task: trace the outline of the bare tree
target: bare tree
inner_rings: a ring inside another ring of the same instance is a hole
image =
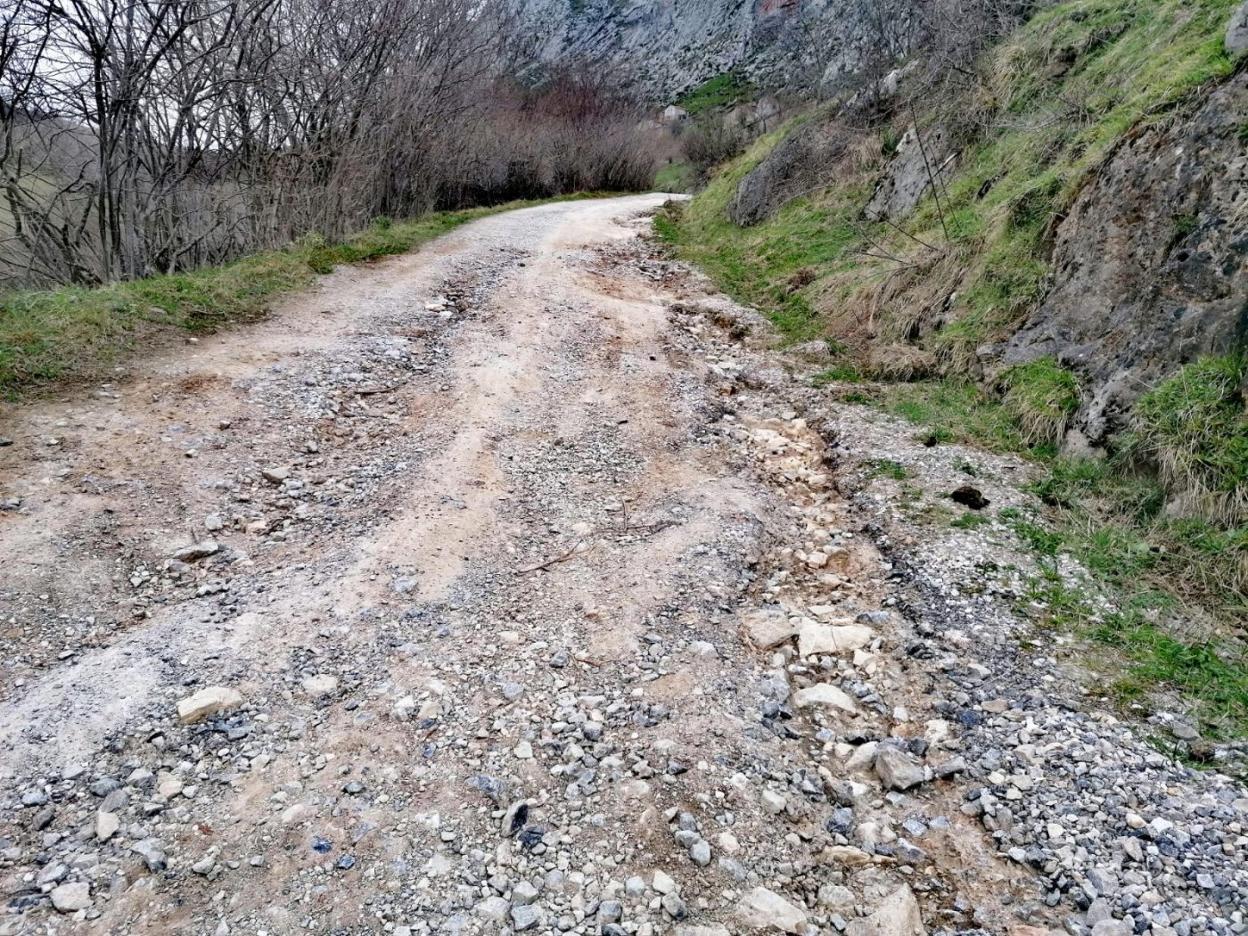
[[[650,167],[637,144],[640,116],[631,103],[579,77],[558,77],[539,90],[520,88],[505,79],[519,55],[501,5],[488,0],[9,0],[0,25],[0,283],[96,283],[193,268],[314,233],[333,240],[381,215],[406,216],[438,206],[587,187],[648,184]]]

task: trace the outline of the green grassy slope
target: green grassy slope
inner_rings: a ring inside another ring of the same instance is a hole
[[[757,140],[747,152],[720,169],[689,205],[656,219],[656,231],[683,257],[703,267],[727,292],[766,311],[789,342],[823,337],[841,354],[819,382],[852,401],[880,406],[920,424],[933,442],[958,441],[1025,453],[1044,468],[1036,493],[1046,505],[1041,515],[1014,518],[1016,530],[1046,571],[1034,583],[1037,622],[1076,631],[1107,655],[1119,697],[1135,702],[1162,685],[1189,699],[1215,735],[1248,735],[1248,440],[1241,387],[1248,383],[1242,358],[1199,361],[1152,391],[1138,406],[1135,430],[1110,460],[1062,459],[1054,446],[1080,399],[1077,378],[1049,359],[1014,368],[984,387],[971,381],[978,346],[1010,334],[1042,298],[1053,226],[1120,140],[1194,102],[1205,87],[1230,75],[1236,67],[1222,48],[1225,25],[1238,0],[1065,0],[1049,7],[984,56],[970,85],[949,99],[924,101],[869,129],[861,129],[826,187],[794,200],[755,228],[737,228],[725,213],[739,183],[795,126]],[[862,213],[886,160],[916,115],[920,128],[943,127],[955,141],[960,157],[946,185],[897,227],[863,220]],[[1059,554],[1076,556],[1118,610],[1112,614],[1057,573]],[[1169,624],[1193,617],[1213,626],[1177,633]],[[889,358],[902,345],[923,355],[900,366]],[[899,374],[934,379],[889,383]]]
[[[729,222],[724,211],[740,180],[784,138],[785,130],[758,140],[744,155],[721,169],[680,220],[661,231],[688,256],[703,265],[730,290],[773,311],[781,328],[794,338],[824,332],[836,337],[846,311],[856,313],[888,282],[897,301],[883,304],[882,317],[903,318],[912,304],[959,293],[946,326],[932,344],[945,360],[959,360],[988,338],[1009,331],[1039,298],[1046,271],[1046,235],[1053,220],[1067,208],[1091,173],[1125,134],[1164,117],[1206,83],[1228,76],[1234,67],[1221,45],[1225,23],[1237,0],[1067,0],[1044,11],[984,59],[974,88],[919,111],[920,124],[948,126],[961,149],[958,167],[939,199],[928,197],[901,231],[859,218],[884,158],[911,119],[908,108],[894,121],[865,132],[856,157],[826,188],[794,201],[756,228],[740,229]],[[1068,70],[1055,69],[1053,61],[1074,56]]]

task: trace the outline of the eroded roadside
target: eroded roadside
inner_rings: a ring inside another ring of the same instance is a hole
[[[716,934],[775,929],[796,933],[1039,932],[1237,932],[1247,895],[1244,791],[1227,780],[1178,767],[1108,717],[1079,710],[1055,661],[1019,654],[1016,626],[987,596],[960,596],[957,563],[897,521],[887,490],[862,483],[855,466],[906,443],[902,428],[812,395],[767,348],[766,327],[640,239],[657,195],[535,207],[474,223],[407,257],[335,275],[264,323],[151,362],[143,377],[4,415],[0,519],[4,774],[0,796],[5,932],[286,932]],[[195,724],[179,724],[176,702],[218,685],[240,694]],[[988,496],[1011,496],[1007,466],[986,465]]]

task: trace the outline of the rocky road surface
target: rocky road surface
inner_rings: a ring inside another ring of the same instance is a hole
[[[977,483],[996,506],[1016,502],[1026,466],[948,446],[926,449],[909,428],[815,392],[771,345],[765,324],[659,253],[642,236],[660,195],[546,205],[480,220],[409,256],[336,272],[261,323],[148,356],[107,385],[4,411],[0,426],[0,626],[0,933],[387,934],[740,934],[1092,933],[1098,936],[1248,932],[1248,793],[1221,773],[1188,769],[1110,713],[1057,647],[1037,642],[1010,610],[1014,599],[993,524],[935,532],[915,519],[915,493],[869,469],[881,456],[904,465],[918,488],[944,496],[975,458]]]

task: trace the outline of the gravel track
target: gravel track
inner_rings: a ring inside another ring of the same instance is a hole
[[[859,470],[877,452],[908,463],[935,487],[952,480],[957,450],[926,451],[904,427],[814,395],[772,350],[766,326],[640,238],[662,195],[544,205],[477,221],[410,255],[334,273],[257,324],[149,355],[108,384],[0,413],[0,557],[0,882],[7,905],[0,933],[557,933],[707,936],[753,932],[903,936],[938,933],[1245,933],[1248,797],[1233,780],[1184,768],[1143,744],[1129,728],[1062,695],[1061,669],[1020,655],[1021,626],[997,603],[964,597],[985,540],[932,542],[898,510],[899,494]],[[1012,467],[991,462],[992,498],[1018,498]]]

